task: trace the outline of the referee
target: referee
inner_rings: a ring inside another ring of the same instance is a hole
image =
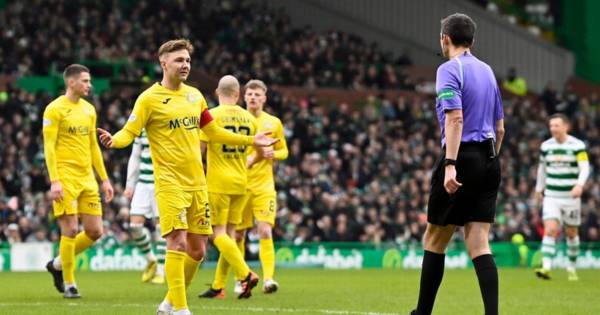
[[[488,242],[488,235],[495,216],[495,206],[501,176],[498,155],[504,133],[503,111],[501,97],[493,71],[489,66],[471,54],[470,49],[473,44],[476,25],[468,15],[456,13],[441,20],[440,42],[443,56],[450,60],[438,67],[436,81],[437,100],[436,109],[441,129],[443,152],[432,173],[431,189],[428,207],[428,223],[424,238],[424,252],[417,309],[410,314],[427,315],[431,314],[436,295],[443,276],[446,248],[457,226],[464,226],[465,243],[477,275],[485,309],[485,315],[498,315],[498,272]]]

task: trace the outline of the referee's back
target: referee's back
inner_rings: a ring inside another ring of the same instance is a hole
[[[445,144],[445,135],[444,124],[446,111],[459,109],[463,110],[463,130],[461,142],[481,142],[491,139],[496,140],[496,121],[503,118],[501,95],[493,72],[490,66],[469,53],[466,52],[438,66],[436,88],[438,95],[436,109],[442,132],[442,144]]]

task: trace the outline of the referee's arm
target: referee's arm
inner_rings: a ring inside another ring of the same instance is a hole
[[[496,152],[499,154],[504,136],[505,135],[504,120],[505,119],[500,119],[496,121]]]
[[[445,111],[445,125],[446,147],[446,154],[445,158],[455,160],[457,159],[458,152],[462,137],[463,123],[463,114],[462,109],[456,109],[452,110]],[[444,187],[449,194],[455,193],[462,184],[456,180],[456,169],[454,165],[446,165],[445,170]]]

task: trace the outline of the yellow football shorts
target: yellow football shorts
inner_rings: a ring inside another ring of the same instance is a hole
[[[159,211],[159,218],[162,237],[175,230],[185,230],[189,233],[208,235],[212,235],[212,230],[210,218],[210,211],[206,190],[189,191],[177,190],[161,190],[156,193],[156,199]]]
[[[238,225],[237,230],[247,229],[253,227],[254,223],[254,218],[260,222],[266,222],[273,226],[275,225],[276,211],[277,213],[276,194],[275,190],[270,192],[262,192],[258,193],[250,192],[247,193],[247,199],[242,216],[242,223]]]
[[[69,215],[73,215],[84,214],[102,216],[102,209],[98,187],[98,185],[95,178],[87,178],[83,180],[77,179],[64,178],[60,180],[64,195],[64,196],[61,202],[53,201],[53,211],[55,216],[58,217],[66,214]]]
[[[243,212],[247,197],[246,195],[234,195],[208,192],[208,195],[211,213],[211,222],[213,226],[220,226],[230,224],[239,225],[242,220],[242,212]]]

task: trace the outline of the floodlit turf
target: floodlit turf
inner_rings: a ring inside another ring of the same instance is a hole
[[[197,298],[198,293],[205,290],[212,277],[213,269],[204,269],[199,272],[188,293],[188,302],[194,314],[373,314],[408,314],[417,301],[419,271],[393,270],[374,270],[346,271],[287,269],[277,271],[277,277],[282,289],[273,295],[266,295],[257,290],[250,300],[238,300],[232,291],[231,284],[225,300],[207,300]],[[81,300],[65,300],[55,290],[47,273],[0,273],[0,314],[110,314],[154,314],[155,308],[164,295],[165,287],[140,283],[140,272],[81,272],[77,274],[80,291],[83,296]],[[500,273],[501,314],[554,314],[567,315],[600,314],[599,289],[600,271],[581,270],[579,282],[568,282],[564,271],[553,271],[554,280],[544,281],[535,278],[531,269],[502,269]],[[447,270],[433,314],[483,314],[483,309],[475,276],[473,270]]]

